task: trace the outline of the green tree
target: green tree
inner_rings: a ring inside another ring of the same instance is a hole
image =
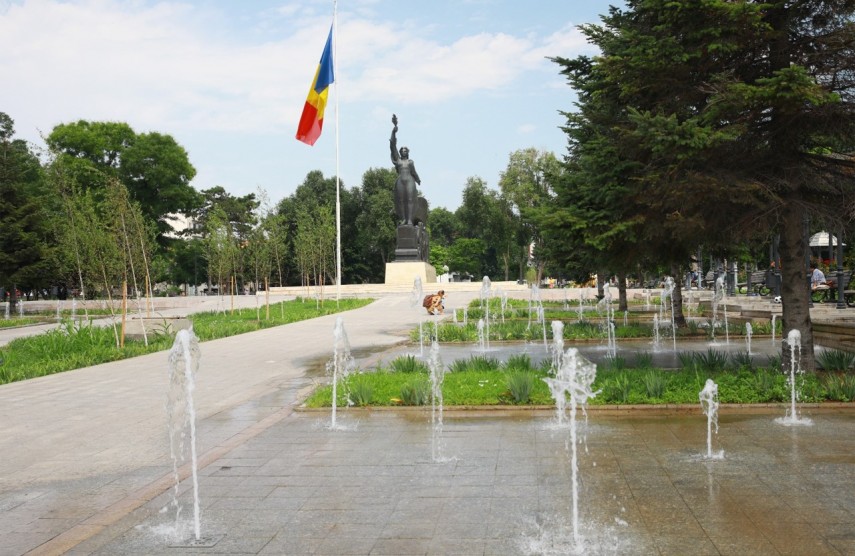
[[[127,188],[133,200],[138,202],[145,217],[158,223],[158,242],[164,242],[165,233],[173,231],[168,213],[187,213],[200,204],[200,198],[190,183],[196,172],[185,150],[170,136],[157,133],[136,134],[128,124],[117,122],[92,122],[81,120],[77,122],[57,125],[46,139],[47,146],[62,160],[68,177],[84,189],[96,191],[96,200],[101,200],[110,178],[119,178]]]
[[[145,217],[157,223],[159,232],[164,233],[173,231],[167,215],[171,213],[187,214],[199,204],[199,193],[189,184],[197,172],[191,164],[187,152],[171,136],[153,132],[137,135],[132,142],[121,154],[121,163],[118,169],[118,176],[129,191],[133,200],[138,203]]]
[[[428,227],[430,238],[431,250],[436,246],[448,246],[452,244],[454,240],[461,236],[461,224],[455,214],[444,207],[437,207],[430,210],[428,221]]]
[[[451,272],[457,272],[470,275],[476,279],[485,275],[483,268],[484,257],[486,249],[486,245],[484,241],[476,238],[458,238],[447,250],[447,263]]]
[[[218,291],[221,295],[226,291],[233,292],[232,279],[237,276],[238,261],[240,248],[239,241],[223,208],[215,205],[206,215],[204,240],[208,274],[208,285],[217,285]]]
[[[322,288],[327,282],[334,283],[335,279],[335,238],[336,234],[334,213],[332,207],[328,205],[319,205],[299,209],[297,215],[297,228],[295,241],[297,262],[303,281],[303,285],[308,286],[313,284]]]
[[[627,10],[612,9],[602,26],[586,26],[582,30],[604,54],[588,62],[599,86],[594,94],[610,96],[612,107],[625,106],[611,121],[620,158],[638,165],[628,186],[631,198],[643,212],[663,214],[658,226],[651,218],[640,227],[641,239],[661,238],[663,233],[679,239],[692,230],[718,241],[751,237],[772,228],[780,233],[783,271],[783,326],[801,331],[805,367],[813,368],[813,341],[808,305],[803,229],[810,214],[833,221],[852,212],[853,91],[855,30],[852,23],[855,4],[848,1],[818,3],[636,0],[627,3]]]
[[[507,235],[506,206],[496,191],[488,188],[486,182],[477,177],[469,177],[462,193],[462,203],[455,213],[461,232],[461,238],[481,240],[483,247],[478,264],[479,271],[482,275],[495,276],[499,273],[499,266],[500,254],[503,244],[503,238]],[[456,244],[456,239],[451,246]]]
[[[44,175],[38,158],[23,140],[14,139],[14,122],[7,114],[0,112],[0,285],[10,292],[13,306],[17,287],[41,287],[49,283],[51,276],[51,257],[48,245],[48,236],[45,186]]]
[[[534,245],[534,254],[538,283],[548,262],[545,238],[538,224],[537,212],[541,207],[549,206],[554,194],[553,189],[556,181],[560,179],[563,168],[553,153],[531,148],[511,152],[506,170],[500,176],[499,185],[502,196],[506,199],[512,212],[518,219],[516,234],[517,242],[517,252],[521,254],[520,263],[522,265],[522,252],[527,258],[529,245]]]
[[[385,265],[393,260],[397,239],[397,225],[394,207],[393,191],[397,175],[393,169],[368,169],[363,175],[361,188],[355,188],[349,192],[344,221],[351,221],[355,224],[348,235],[343,234],[344,267],[343,272],[348,282],[364,282],[383,283],[385,274]]]

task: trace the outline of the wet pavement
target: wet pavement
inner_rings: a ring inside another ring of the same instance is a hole
[[[339,430],[329,430],[330,412],[294,410],[319,379],[317,367],[330,356],[335,315],[203,344],[197,387],[201,540],[194,543],[190,528],[192,483],[188,466],[180,468],[183,509],[178,528],[171,505],[172,479],[166,428],[166,353],[159,353],[0,387],[0,555],[49,554],[569,554],[577,548],[590,554],[855,554],[855,411],[808,409],[813,426],[787,427],[774,422],[786,409],[774,408],[748,414],[724,413],[712,449],[724,451],[723,459],[706,460],[706,419],[699,413],[660,415],[644,412],[591,410],[579,454],[580,543],[572,538],[569,430],[555,425],[552,411],[445,412],[441,433],[432,427],[430,410],[339,410]],[[365,354],[394,347],[422,317],[400,294],[342,314],[353,350]]]
[[[714,452],[724,451],[722,459],[706,459],[706,419],[702,416],[635,416],[624,419],[592,410],[579,453],[579,544],[572,537],[569,428],[556,426],[551,412],[486,412],[478,415],[446,412],[442,432],[434,436],[429,412],[347,411],[337,415],[342,430],[328,430],[328,412],[295,412],[204,468],[200,483],[202,540],[214,546],[193,548],[189,511],[185,509],[184,529],[175,530],[175,516],[168,511],[171,494],[162,494],[72,550],[70,554],[571,554],[580,546],[584,554],[855,554],[855,500],[850,489],[855,480],[855,418],[850,414],[814,414],[812,427],[785,427],[774,422],[774,415],[722,416],[720,431],[713,439]],[[192,508],[192,491],[185,483],[180,499]]]

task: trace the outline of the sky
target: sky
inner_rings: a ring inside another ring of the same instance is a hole
[[[580,24],[597,22],[619,0],[434,0],[427,1],[341,0],[302,0],[298,1],[0,0],[0,110],[14,119],[16,136],[41,147],[54,126],[79,120],[126,122],[138,133],[156,132],[171,135],[186,150],[197,173],[191,184],[199,191],[220,185],[235,196],[264,192],[272,204],[292,194],[312,170],[334,178],[338,166],[343,187],[359,186],[365,170],[391,166],[389,143],[392,113],[399,119],[398,146],[407,146],[422,181],[421,190],[432,207],[459,208],[467,178],[479,177],[495,190],[512,152],[531,147],[564,156],[567,148],[560,111],[572,111],[575,94],[550,58],[597,54],[576,28]],[[336,80],[330,92],[323,133],[313,147],[295,140],[296,128],[335,13],[337,23],[335,53]]]

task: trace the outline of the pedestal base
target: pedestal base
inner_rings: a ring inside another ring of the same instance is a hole
[[[385,281],[385,285],[412,285],[418,275],[423,284],[432,283],[436,283],[436,271],[433,266],[425,262],[392,262],[386,264]]]

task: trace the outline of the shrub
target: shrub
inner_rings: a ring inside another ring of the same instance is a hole
[[[826,396],[830,400],[847,402],[851,401],[855,401],[855,375],[845,375],[829,374],[824,378],[823,385]]]
[[[818,354],[817,359],[821,367],[827,371],[845,371],[851,368],[855,363],[855,353],[852,353],[840,350],[829,349],[823,350]]]
[[[635,367],[641,369],[649,369],[653,367],[653,357],[652,353],[648,352],[637,352],[635,355]]]
[[[430,386],[429,381],[423,378],[413,378],[401,386],[400,392],[401,400],[404,405],[410,405],[417,406],[426,404],[430,396]]]
[[[626,403],[630,397],[631,387],[631,380],[627,372],[621,372],[606,380],[603,389],[606,399],[622,403]]]
[[[527,354],[515,354],[508,357],[507,361],[505,362],[504,367],[507,372],[511,372],[532,371],[531,357]]]
[[[627,363],[625,358],[618,356],[613,356],[607,358],[605,367],[609,370],[614,371],[619,371],[627,368]]]
[[[374,387],[370,377],[362,374],[357,374],[351,376],[347,384],[349,402],[357,406],[367,406],[371,404],[373,400]]]
[[[534,384],[534,374],[529,371],[513,371],[508,374],[507,379],[507,385],[511,396],[515,403],[522,404],[528,403]]]
[[[711,373],[723,370],[727,367],[728,359],[728,354],[709,348],[706,353],[700,352],[695,353],[695,357],[697,361],[697,367],[701,370]]]
[[[746,351],[741,351],[735,353],[731,355],[731,365],[736,369],[749,370],[753,369],[754,364],[751,355]]]
[[[841,383],[842,389],[847,401],[855,401],[855,376],[851,375],[844,375],[841,379]]]
[[[500,364],[497,359],[484,356],[477,356],[473,355],[468,359],[463,359],[455,360],[453,364],[449,367],[452,372],[476,372],[493,371],[499,368]]]
[[[754,376],[754,386],[761,397],[769,397],[776,384],[775,376],[767,370],[759,370]]]
[[[698,362],[694,352],[685,351],[681,351],[677,353],[681,368],[687,371],[698,371]]]
[[[390,371],[398,373],[405,373],[428,372],[428,369],[424,362],[420,361],[413,355],[405,355],[396,358],[389,363]]]
[[[780,354],[774,355],[767,355],[767,365],[770,370],[776,372],[780,372],[782,369],[782,359]]]
[[[654,399],[660,399],[665,391],[666,381],[664,374],[660,371],[650,370],[643,376],[643,380],[648,397]]]

